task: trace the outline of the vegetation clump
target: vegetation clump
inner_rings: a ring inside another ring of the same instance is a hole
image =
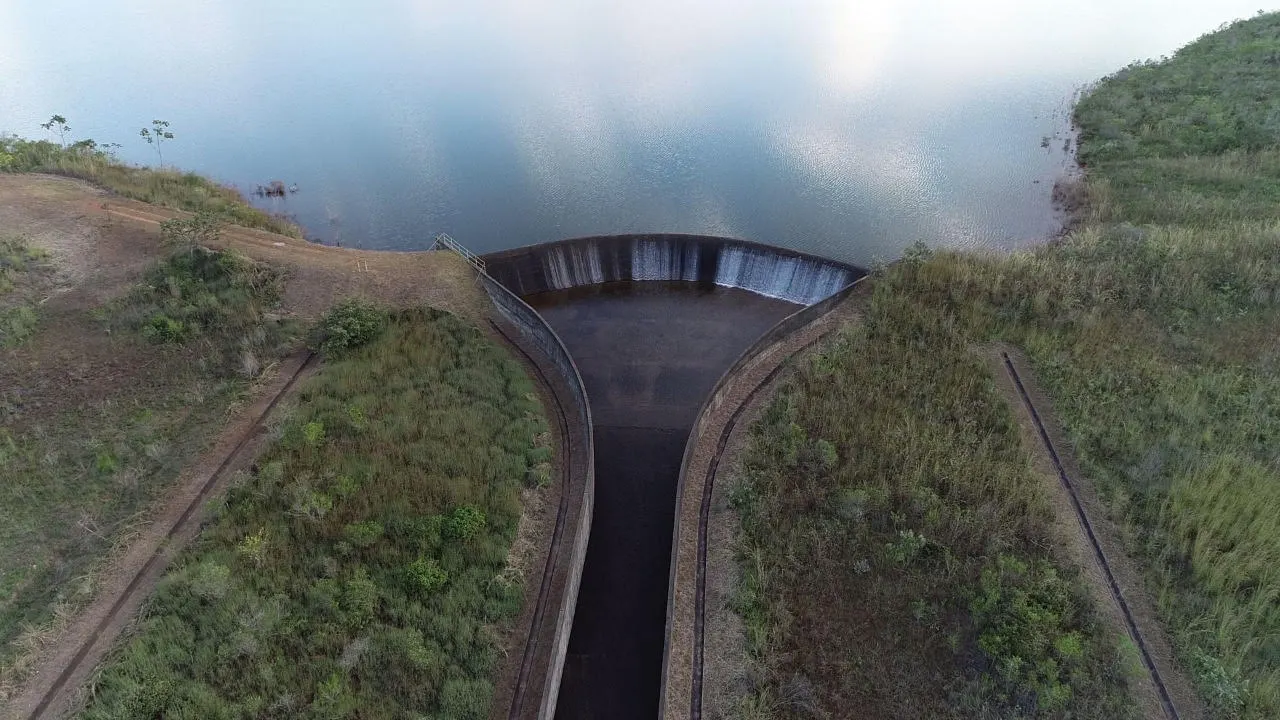
[[[1280,335],[1280,235],[1274,212],[1280,197],[1280,130],[1270,98],[1280,96],[1280,14],[1267,14],[1223,28],[1163,61],[1132,66],[1100,82],[1078,104],[1079,156],[1087,167],[1082,222],[1062,241],[1007,257],[918,250],[874,279],[863,325],[851,328],[800,371],[754,432],[745,484],[737,492],[743,516],[741,610],[767,680],[751,702],[793,696],[794,677],[811,678],[818,703],[836,713],[849,702],[893,716],[1021,716],[1122,717],[1133,710],[1119,699],[1114,643],[1103,635],[1069,568],[1047,550],[1045,509],[1002,404],[993,398],[989,372],[970,348],[997,339],[1025,348],[1090,481],[1095,484],[1142,567],[1161,616],[1214,718],[1280,717],[1280,578],[1275,572],[1280,533],[1273,510],[1280,501],[1280,381],[1273,338]],[[835,443],[843,462],[829,473],[794,459],[818,436]],[[920,712],[921,697],[959,698],[946,708]],[[932,684],[922,667],[950,679]]]
[[[1256,152],[1280,147],[1280,117],[1276,116],[1273,99],[1280,57],[1277,53],[1280,36],[1273,14],[1226,26],[1179,50],[1174,58],[1135,63],[1106,78],[1082,99],[1075,112],[1081,132],[1080,162],[1087,166],[1108,162],[1219,155],[1230,152]]]
[[[984,568],[969,607],[978,636],[977,644],[984,657],[996,667],[984,679],[996,686],[998,700],[1007,705],[1030,707],[1049,713],[1064,709],[1072,699],[1073,687],[1090,678],[1076,678],[1085,652],[1085,642],[1080,631],[1069,629],[1078,626],[1076,600],[1069,585],[1045,559],[1028,562],[1012,555],[999,555],[994,564]]]
[[[21,237],[0,237],[0,348],[16,346],[32,335],[38,322],[38,317],[33,296],[31,279],[45,269],[46,253],[27,244]]]
[[[183,247],[147,271],[143,281],[133,293],[115,306],[109,322],[117,327],[135,328],[146,338],[154,343],[180,346],[199,345],[201,361],[222,372],[234,369],[252,377],[263,368],[262,358],[280,354],[293,335],[293,327],[273,317],[271,312],[278,303],[282,289],[282,277],[279,270],[228,251],[211,250],[188,239],[182,241]],[[198,217],[188,221],[172,221],[179,223],[204,223],[205,219]]]
[[[199,538],[174,564],[144,611],[137,630],[101,672],[84,716],[261,717],[487,717],[500,630],[517,615],[523,594],[521,586],[500,581],[521,510],[519,496],[539,424],[527,420],[541,414],[521,367],[474,329],[444,313],[416,311],[393,315],[378,338],[329,361],[301,390],[298,405],[248,481],[233,489]]]
[[[325,352],[332,354],[344,352],[365,345],[377,338],[386,326],[387,316],[386,312],[374,303],[357,298],[350,298],[342,301],[325,313],[318,326],[316,345]]]
[[[751,431],[741,482],[731,493],[742,523],[736,543],[741,575],[734,608],[745,621],[750,652],[764,683],[745,701],[751,710],[781,717],[803,717],[817,709],[837,717],[855,706],[876,717],[1036,717],[1121,718],[1134,716],[1118,666],[1120,649],[1099,623],[1081,581],[1052,555],[1051,515],[1010,414],[947,304],[917,304],[909,278],[932,267],[930,259],[904,265],[878,281],[867,303],[865,322],[843,329],[836,340],[799,367]],[[802,686],[805,702],[793,701]]]

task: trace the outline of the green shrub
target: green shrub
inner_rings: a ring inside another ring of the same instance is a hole
[[[1073,671],[1081,666],[1083,649],[1079,632],[1072,630],[1077,612],[1071,586],[1059,577],[1055,569],[1045,561],[1027,562],[1009,555],[1000,555],[993,565],[983,570],[979,588],[970,604],[978,634],[978,646],[995,669],[994,675],[1006,700],[1017,701],[1024,695],[1032,695],[1037,707],[1046,712],[1060,711],[1072,697],[1072,690],[1069,680]]]
[[[1191,670],[1198,688],[1218,718],[1239,718],[1246,707],[1248,697],[1248,682],[1241,677],[1239,672],[1228,670],[1220,660],[1202,651],[1193,651],[1192,656]]]
[[[406,578],[412,588],[418,592],[425,594],[430,594],[444,586],[450,577],[435,559],[420,557],[406,568]]]
[[[126,700],[125,707],[131,717],[155,717],[162,716],[172,703],[174,692],[173,684],[165,680],[159,679],[153,682],[142,684],[136,687]]]
[[[115,454],[109,450],[101,450],[96,454],[95,461],[95,469],[98,474],[103,475],[109,475],[115,472],[119,469],[119,460]]]
[[[145,338],[158,343],[179,344],[183,343],[193,335],[192,328],[181,321],[169,317],[163,313],[156,313],[142,328],[142,333]]]
[[[359,567],[343,585],[341,600],[342,607],[350,624],[356,627],[363,627],[373,620],[376,613],[379,597],[378,587],[369,576],[365,568]]]
[[[815,451],[820,467],[824,470],[829,471],[833,469],[837,466],[839,459],[838,453],[836,447],[828,441],[820,439],[815,442]]]
[[[320,445],[324,441],[325,435],[325,428],[323,423],[318,421],[312,421],[303,425],[302,430],[303,437],[307,445],[315,447]]]
[[[246,535],[237,547],[237,552],[258,567],[261,567],[265,559],[269,544],[266,533],[265,528],[261,528],[255,533]]]
[[[353,546],[361,549],[370,547],[382,539],[384,531],[383,525],[376,521],[366,521],[347,525],[344,529],[344,538]]]
[[[330,353],[338,353],[356,348],[373,341],[385,328],[387,320],[387,312],[372,303],[359,299],[353,298],[342,301],[327,312],[321,320],[318,329],[318,346],[324,351]]]
[[[886,544],[886,552],[891,561],[899,565],[909,564],[921,554],[929,544],[927,539],[922,535],[908,529],[899,532],[898,537],[892,542]]]
[[[335,672],[319,684],[316,689],[315,698],[311,706],[313,717],[325,720],[339,720],[350,716],[358,707],[356,700],[351,694],[346,682],[342,676]]]
[[[457,507],[448,518],[445,529],[448,537],[465,542],[471,540],[484,529],[487,520],[484,512],[473,506],[468,505]]]
[[[215,561],[210,560],[201,562],[184,572],[187,582],[187,587],[192,594],[206,600],[218,600],[226,597],[230,591],[232,583],[231,571],[229,567]]]
[[[493,692],[492,684],[483,680],[450,680],[444,684],[441,693],[441,711],[443,716],[458,720],[482,720],[488,716],[490,702]]]
[[[340,475],[334,482],[332,489],[333,494],[340,499],[347,499],[356,495],[360,487],[360,483],[356,479],[349,475]]]
[[[325,493],[315,491],[304,485],[299,485],[294,490],[294,498],[289,511],[292,515],[318,521],[324,518],[333,508],[333,499]]]

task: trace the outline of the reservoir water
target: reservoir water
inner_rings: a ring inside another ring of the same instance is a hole
[[[1076,2],[813,0],[589,2],[386,0],[364,3],[119,0],[8,0],[0,3],[0,130],[39,138],[40,124],[56,113],[67,116],[74,137],[121,143],[120,157],[141,164],[158,160],[137,131],[157,118],[169,121],[176,137],[164,147],[165,163],[205,173],[246,190],[279,179],[298,193],[254,202],[297,218],[314,239],[370,248],[421,249],[443,230],[480,253],[575,236],[633,232],[680,232],[745,238],[860,264],[896,257],[909,243],[1007,248],[1043,239],[1058,227],[1050,205],[1051,187],[1069,163],[1068,111],[1080,86],[1133,60],[1168,54],[1206,29],[1257,10],[1253,0],[1083,0]]]

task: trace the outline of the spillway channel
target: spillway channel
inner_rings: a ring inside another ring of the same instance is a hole
[[[657,716],[676,484],[686,440],[703,400],[723,371],[761,334],[800,305],[736,289],[685,282],[629,282],[623,281],[537,294],[525,298],[558,333],[578,366],[591,402],[594,421],[596,476],[595,511],[556,715],[561,720],[606,718],[651,720]]]
[[[650,720],[658,716],[677,486],[687,440],[706,398],[736,359],[781,320],[848,287],[863,271],[816,257],[738,240],[678,235],[586,237],[485,255],[489,275],[527,303],[560,339],[580,377],[590,408],[594,441],[594,510],[556,703],[557,720]]]

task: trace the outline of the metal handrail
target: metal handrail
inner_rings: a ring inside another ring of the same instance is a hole
[[[440,233],[435,236],[432,251],[443,248],[451,251],[459,255],[474,267],[481,273],[486,273],[486,268],[485,261],[478,255],[469,250],[446,233]]]

